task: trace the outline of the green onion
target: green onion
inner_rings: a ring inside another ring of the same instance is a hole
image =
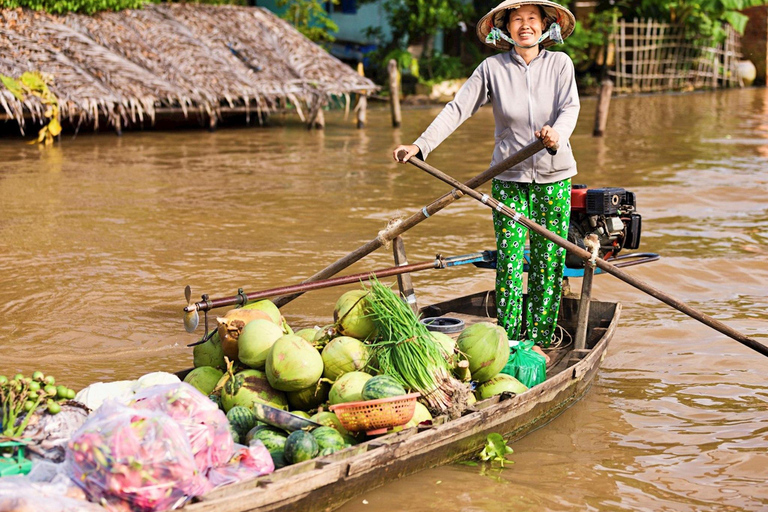
[[[369,310],[373,320],[377,327],[379,341],[372,343],[381,372],[399,380],[404,386],[420,393],[430,409],[434,412],[443,413],[452,406],[452,396],[462,384],[452,377],[447,363],[439,346],[433,339],[428,330],[419,320],[410,307],[389,288],[373,277],[367,298]]]

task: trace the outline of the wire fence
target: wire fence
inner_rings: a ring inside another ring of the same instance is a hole
[[[697,38],[685,33],[681,28],[653,20],[637,20],[629,21],[621,19],[614,26],[612,40],[615,51],[615,69],[608,71],[615,83],[616,92],[632,93],[744,86],[736,68],[741,56],[741,37],[727,24],[725,28],[726,36],[722,42],[717,42],[710,38]]]

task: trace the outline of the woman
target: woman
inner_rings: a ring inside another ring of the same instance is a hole
[[[413,144],[397,146],[394,151],[395,160],[405,162],[412,156],[426,157],[460,125],[486,103],[492,103],[495,122],[495,146],[491,165],[497,164],[538,138],[549,148],[558,148],[554,156],[543,151],[499,175],[492,183],[493,197],[566,239],[569,225],[571,177],[577,173],[569,139],[575,127],[580,107],[575,80],[573,63],[564,52],[547,52],[544,48],[560,42],[572,32],[575,24],[574,16],[563,6],[547,0],[505,0],[477,22],[477,35],[486,45],[507,51],[484,60],[457,94]],[[498,252],[496,282],[497,316],[499,323],[507,330],[510,340],[520,340],[524,335],[528,341],[546,347],[551,344],[559,310],[566,251],[534,233],[530,233],[531,259],[528,276],[528,299],[524,334],[522,304],[523,254],[527,229],[494,211],[493,218]]]

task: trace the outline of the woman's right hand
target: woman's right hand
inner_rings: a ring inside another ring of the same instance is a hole
[[[409,145],[400,145],[395,148],[393,152],[393,156],[395,160],[400,163],[404,163],[408,161],[411,157],[417,155],[421,149],[417,145],[413,144]]]

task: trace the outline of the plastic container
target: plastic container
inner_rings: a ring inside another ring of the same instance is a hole
[[[463,330],[465,325],[464,321],[458,318],[450,317],[427,317],[420,320],[422,324],[426,326],[428,330],[447,334],[459,332]]]
[[[386,433],[388,429],[404,425],[412,419],[419,393],[413,393],[404,395],[374,400],[342,403],[330,406],[330,410],[334,412],[345,429],[351,432],[365,431],[369,435],[376,435]]]

